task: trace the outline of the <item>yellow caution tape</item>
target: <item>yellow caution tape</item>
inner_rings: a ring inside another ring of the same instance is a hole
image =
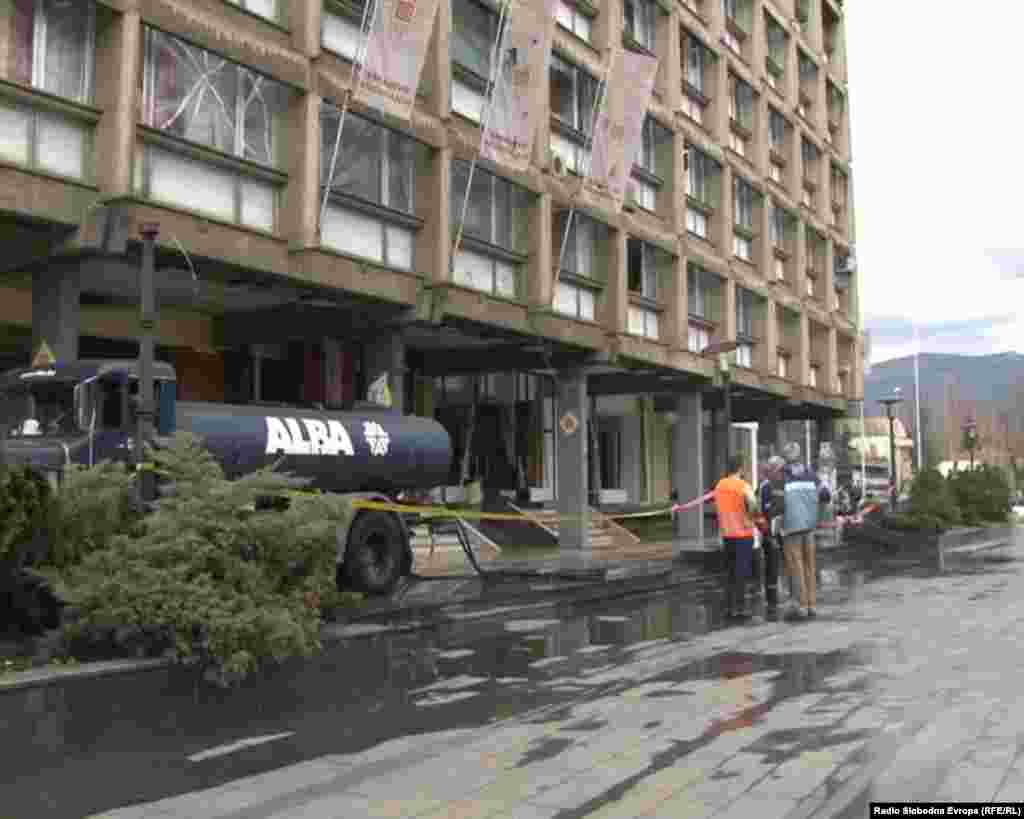
[[[422,506],[364,500],[353,501],[354,508],[416,515],[426,518],[460,518],[484,520],[526,521],[544,523],[544,521],[535,521],[533,517],[524,513],[506,513],[486,512],[437,506]],[[618,515],[603,515],[607,517],[616,520],[667,515],[671,513],[671,506],[658,510]],[[568,520],[578,516],[559,516],[559,520]]]

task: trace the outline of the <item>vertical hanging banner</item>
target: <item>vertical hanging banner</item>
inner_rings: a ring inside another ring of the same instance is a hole
[[[376,7],[371,15],[361,80],[354,97],[363,104],[405,121],[410,119],[430,37],[437,14],[438,0],[375,0]]]
[[[636,156],[640,148],[645,114],[652,95],[658,64],[658,58],[638,53],[616,46],[611,53],[602,109],[597,115],[592,142],[590,168],[583,189],[603,204],[617,211],[622,207],[627,182]]]
[[[542,95],[547,91],[547,64],[553,38],[557,0],[509,0],[510,5],[506,15],[505,31],[497,61],[497,68],[491,100],[491,109],[485,132],[482,138],[481,157],[520,170],[525,170],[529,165],[542,105]]]

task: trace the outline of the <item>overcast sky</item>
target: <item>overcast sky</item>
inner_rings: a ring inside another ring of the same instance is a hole
[[[1024,108],[1020,88],[1024,22],[1024,7],[1004,0],[977,0],[954,13],[941,4],[919,0],[864,0],[846,3],[858,268],[861,275],[865,324],[871,332],[873,362],[914,353],[913,325],[921,327],[924,351],[977,354],[1013,351],[1024,353],[1024,329],[1017,310],[1024,293]]]

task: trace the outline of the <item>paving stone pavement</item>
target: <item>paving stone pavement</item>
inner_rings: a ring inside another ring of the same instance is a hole
[[[571,703],[473,729],[403,738],[359,754],[324,757],[205,791],[101,814],[112,819],[332,819],[336,817],[413,817],[417,819],[616,818],[867,816],[867,801],[1024,799],[1024,692],[1018,682],[1024,667],[1024,597],[1018,595],[1019,564],[1005,563],[988,571],[929,578],[893,577],[876,581],[821,606],[817,621],[752,624],[678,640],[658,640],[632,646],[622,659],[577,674],[572,663],[551,665],[551,684],[576,688]],[[455,693],[474,679],[457,676],[426,694]],[[604,662],[593,647],[581,653],[592,663]]]

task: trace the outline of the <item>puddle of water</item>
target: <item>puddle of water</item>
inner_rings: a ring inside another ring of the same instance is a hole
[[[669,709],[674,697],[707,696],[708,687],[721,689],[716,719],[699,740],[675,743],[651,764],[670,764],[720,735],[757,723],[782,702],[807,694],[838,695],[868,686],[867,677],[851,682],[841,676],[871,661],[868,651],[816,653],[785,649],[796,632],[787,627],[782,643],[759,639],[760,652],[739,653],[710,644],[705,636],[722,627],[721,590],[710,582],[700,594],[671,592],[649,597],[561,607],[558,617],[454,622],[407,634],[375,634],[334,644],[313,661],[292,663],[251,680],[235,691],[194,690],[192,675],[160,671],[141,677],[93,681],[1,699],[13,735],[34,737],[33,743],[6,763],[5,808],[17,815],[75,816],[206,787],[326,754],[353,755],[388,741],[441,730],[471,729],[545,706],[556,706],[543,722],[570,721],[563,736],[532,751],[538,760],[563,753],[577,737],[605,726],[599,718],[573,721],[574,705],[640,686],[620,669],[640,651],[656,654],[673,643],[698,642],[715,655],[683,665],[655,681],[638,702],[664,697]],[[844,619],[828,612],[828,595],[865,594],[868,578],[891,569],[842,564],[822,570],[823,616]],[[769,736],[759,741],[762,754],[782,759],[805,748],[819,750],[855,741],[853,734],[814,727],[802,743]],[[287,741],[188,766],[186,756],[248,736],[273,735],[287,730],[295,733]],[[957,561],[958,570],[1013,571],[990,556]],[[115,783],[103,795],[93,791],[99,780]]]

